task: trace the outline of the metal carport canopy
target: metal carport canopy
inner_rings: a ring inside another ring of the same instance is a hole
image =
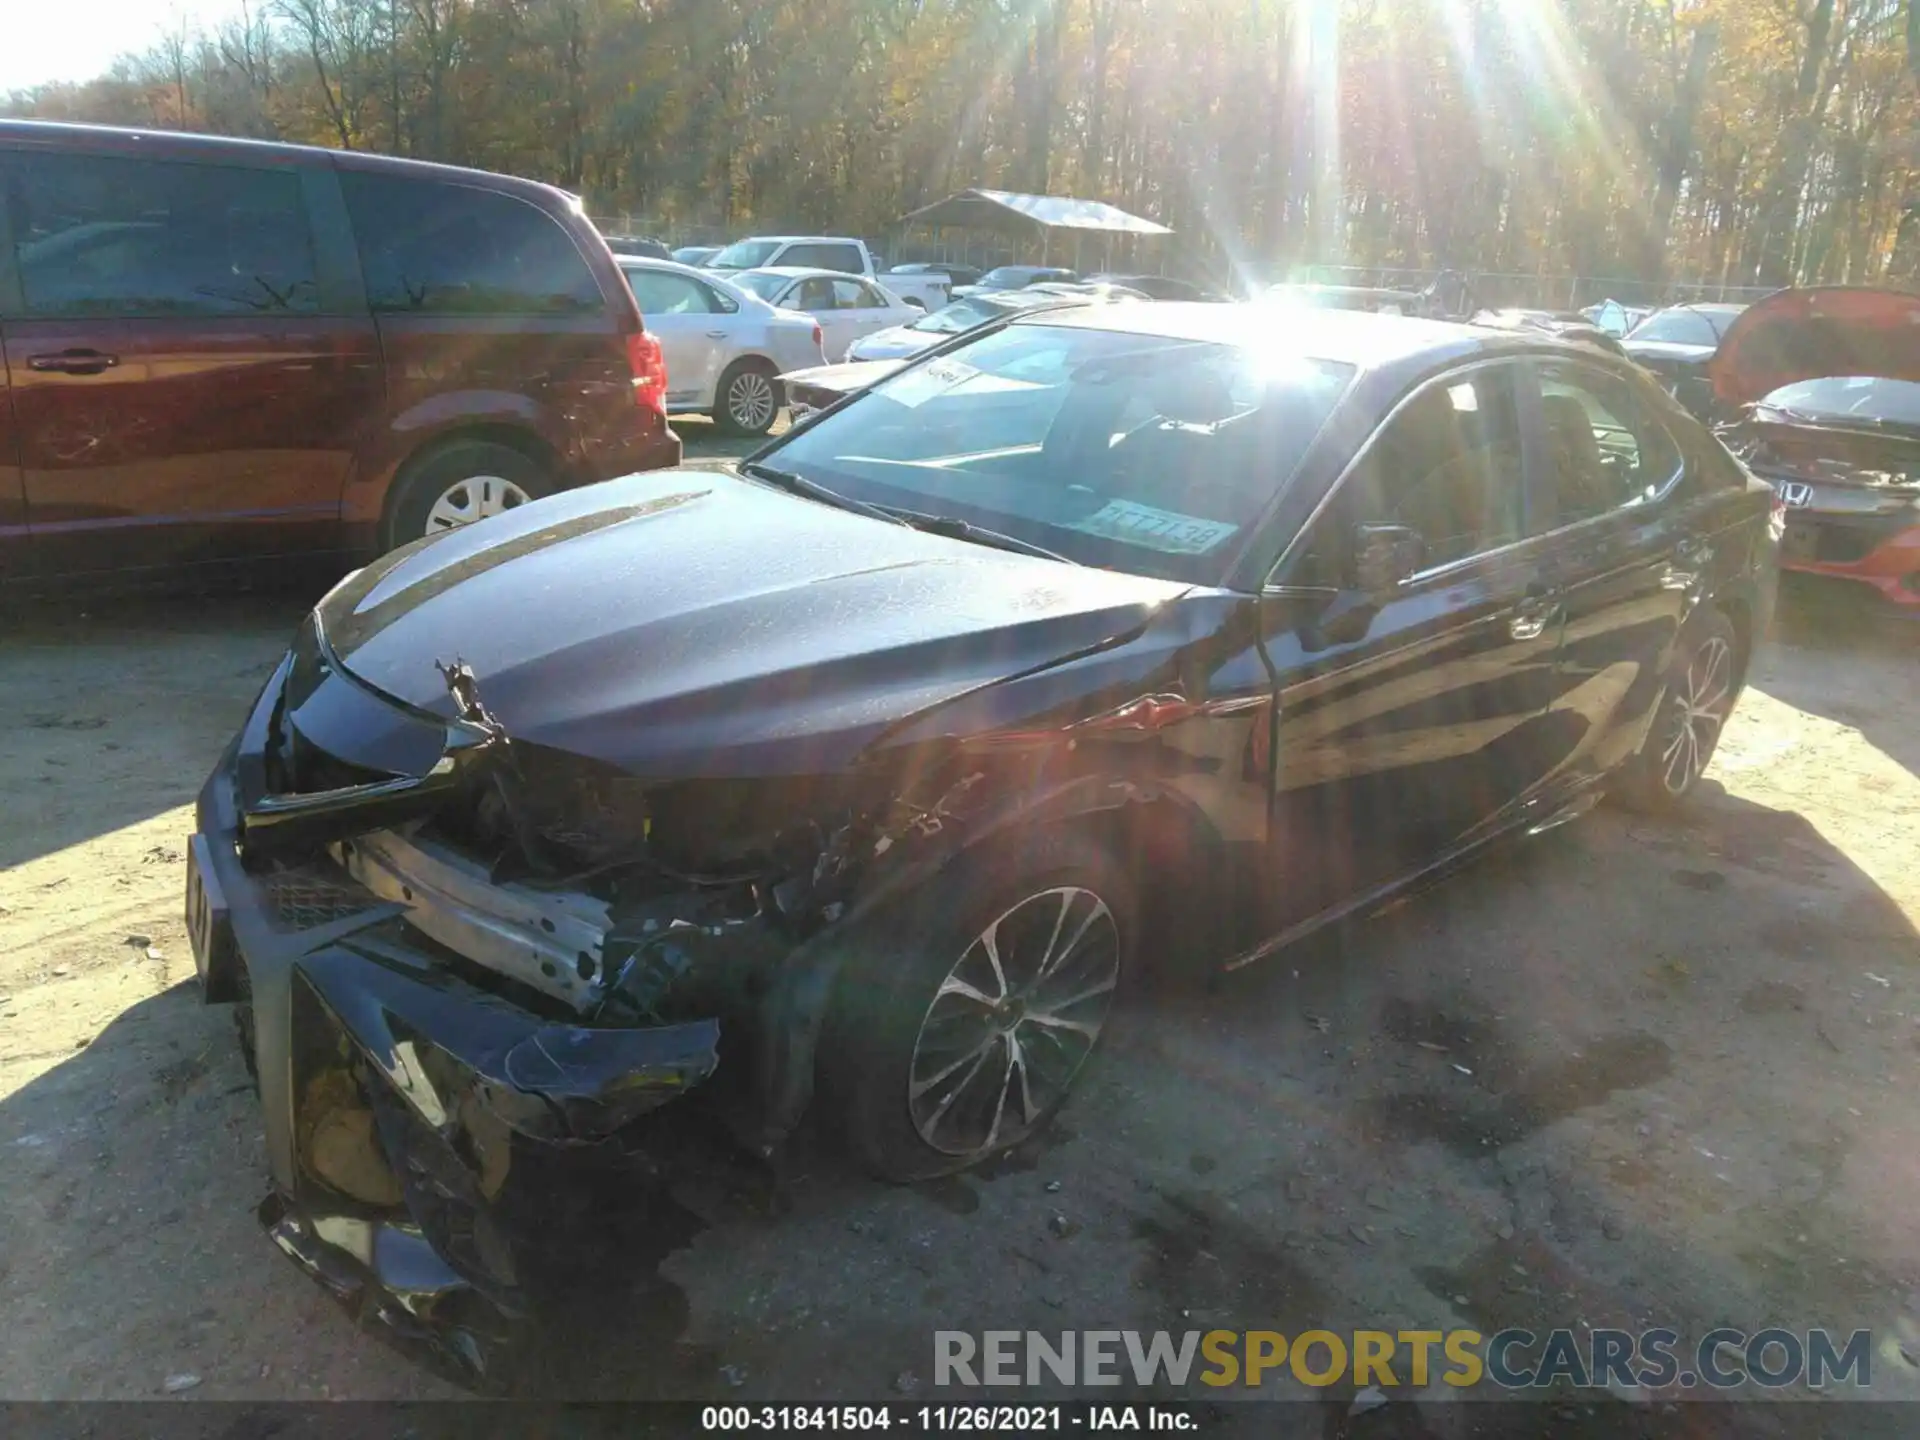
[[[1030,225],[1047,231],[1056,230],[1139,236],[1162,236],[1174,233],[1167,227],[1098,201],[975,188],[962,191],[901,217],[900,224],[911,225],[944,226],[1021,233]]]

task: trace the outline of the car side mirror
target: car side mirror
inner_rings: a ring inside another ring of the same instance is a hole
[[[1361,524],[1355,530],[1352,551],[1354,558],[1354,580],[1357,589],[1376,601],[1384,600],[1403,582],[1423,568],[1426,550],[1424,539],[1417,531],[1405,526],[1380,524]]]

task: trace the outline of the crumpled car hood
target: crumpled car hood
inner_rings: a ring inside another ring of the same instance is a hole
[[[903,366],[904,359],[880,359],[819,366],[786,373],[780,378],[789,386],[801,386],[845,395],[877,382]]]
[[[1747,307],[1729,326],[1707,371],[1719,399],[1730,405],[1748,405],[1795,381],[1835,376],[1875,376],[1920,382],[1920,295],[1859,287],[1832,286],[1782,290]]]
[[[416,708],[451,718],[456,708],[435,662],[464,661],[476,674],[480,700],[511,736],[661,778],[825,773],[845,766],[890,726],[982,686],[1044,667],[1136,632],[1185,586],[1003,552],[922,533],[772,490],[721,468],[693,467],[634,476],[562,494],[396,552],[358,573],[322,601],[318,620],[335,657],[365,684]]]

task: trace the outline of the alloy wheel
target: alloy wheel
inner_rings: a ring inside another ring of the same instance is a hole
[[[959,1156],[981,1155],[1021,1138],[1065,1095],[1101,1034],[1119,978],[1121,937],[1113,915],[1097,894],[1081,887],[1062,886],[1032,894],[998,915],[967,947],[941,983],[921,1023],[908,1072],[908,1109],[920,1138],[939,1152]]]
[[[726,403],[728,416],[737,428],[752,432],[763,430],[771,425],[776,408],[776,399],[772,380],[762,371],[747,369],[734,376],[727,388]]]
[[[1718,636],[1711,636],[1697,650],[1670,695],[1669,716],[1660,758],[1662,783],[1671,794],[1681,795],[1697,780],[1710,758],[1731,705],[1731,647]]]
[[[498,476],[482,475],[461,480],[448,487],[429,509],[425,530],[429,534],[456,528],[528,503],[531,497],[516,483]]]

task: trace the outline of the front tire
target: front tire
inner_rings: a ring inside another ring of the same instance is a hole
[[[713,416],[723,429],[734,435],[751,436],[765,435],[772,427],[782,403],[781,387],[772,367],[759,360],[736,361],[722,374],[717,387],[717,403]]]
[[[1659,710],[1639,751],[1623,766],[1611,790],[1629,808],[1649,813],[1669,813],[1682,806],[1695,790],[1713,755],[1738,689],[1738,637],[1730,621],[1717,610],[1703,610],[1687,623],[1676,644]]]
[[[464,526],[527,503],[551,492],[554,483],[544,468],[521,451],[494,441],[467,440],[453,442],[410,463],[396,481],[388,506],[387,549],[392,549],[428,535]]]
[[[853,1156],[876,1177],[900,1183],[924,1180],[971,1167],[1039,1132],[1064,1102],[1106,1027],[1122,975],[1131,968],[1138,909],[1125,875],[1103,850],[1082,837],[1062,832],[1017,836],[962,858],[869,929],[843,970],[822,1048],[822,1094]]]

